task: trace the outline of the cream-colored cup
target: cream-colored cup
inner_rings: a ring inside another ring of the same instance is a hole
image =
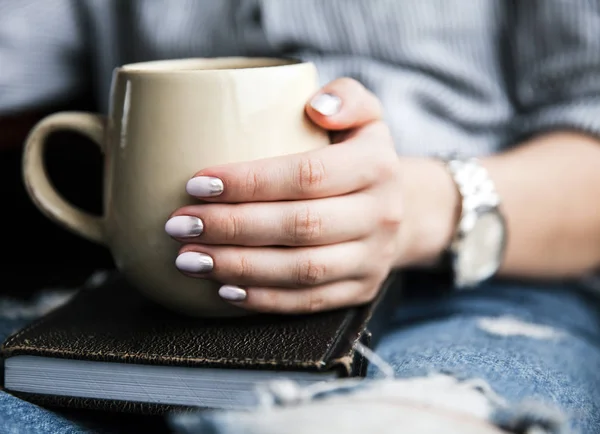
[[[317,71],[313,64],[291,60],[259,58],[216,58],[173,60],[132,64],[116,69],[113,76],[110,111],[107,118],[97,114],[74,112],[57,113],[44,118],[32,130],[26,142],[23,160],[23,174],[29,195],[40,210],[53,220],[89,240],[103,244],[109,248],[117,266],[133,286],[153,300],[179,312],[197,316],[229,316],[243,314],[242,310],[223,302],[217,294],[219,283],[184,276],[174,266],[179,244],[165,233],[164,226],[170,214],[179,207],[197,202],[185,192],[186,182],[199,170],[216,165],[306,151],[328,145],[329,141],[325,132],[313,126],[304,114],[304,105],[318,87]],[[91,215],[65,201],[49,182],[43,159],[46,137],[57,130],[70,130],[83,134],[98,144],[104,154],[104,216]]]

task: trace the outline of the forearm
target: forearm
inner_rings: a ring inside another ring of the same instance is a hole
[[[481,159],[482,164],[488,169],[502,200],[502,209],[508,224],[508,240],[506,254],[500,271],[501,275],[540,278],[561,278],[581,275],[600,266],[600,141],[577,133],[551,133],[531,140],[507,152]],[[400,253],[397,266],[432,264],[449,244],[455,229],[460,209],[460,203],[454,184],[443,165],[432,159],[400,158],[404,173],[405,225],[399,236]]]

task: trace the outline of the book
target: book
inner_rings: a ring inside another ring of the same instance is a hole
[[[171,410],[188,408],[243,409],[257,405],[256,387],[262,382],[285,378],[304,384],[366,374],[367,361],[356,348],[357,341],[368,347],[375,343],[390,314],[399,290],[396,277],[390,274],[374,301],[366,305],[306,315],[283,315],[257,314],[234,318],[195,318],[179,315],[157,305],[130,287],[122,276],[117,274],[98,287],[81,290],[65,304],[9,337],[0,349],[4,369],[3,390],[29,401],[43,406],[97,409],[160,414]]]

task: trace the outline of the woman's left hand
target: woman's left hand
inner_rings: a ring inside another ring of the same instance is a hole
[[[165,227],[167,233],[183,243],[175,265],[185,274],[194,277],[208,278],[227,283],[218,291],[222,298],[249,310],[278,313],[305,313],[361,304],[372,300],[398,257],[398,234],[402,219],[402,204],[399,163],[388,128],[381,119],[381,106],[376,97],[355,80],[339,79],[325,86],[306,106],[307,115],[320,127],[334,132],[334,145],[304,153],[208,168],[197,173],[187,184],[187,193],[210,203],[187,206],[174,212]]]

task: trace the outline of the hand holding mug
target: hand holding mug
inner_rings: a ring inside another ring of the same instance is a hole
[[[204,202],[178,208],[164,226],[166,231],[182,244],[176,263],[180,271],[191,277],[213,279],[224,283],[219,290],[220,296],[234,305],[253,311],[281,313],[305,313],[361,304],[372,300],[398,256],[398,233],[402,217],[399,162],[387,127],[381,118],[381,106],[375,96],[354,80],[340,79],[325,86],[305,105],[306,113],[315,124],[333,133],[335,144],[300,153],[204,168],[187,182],[186,193]]]

